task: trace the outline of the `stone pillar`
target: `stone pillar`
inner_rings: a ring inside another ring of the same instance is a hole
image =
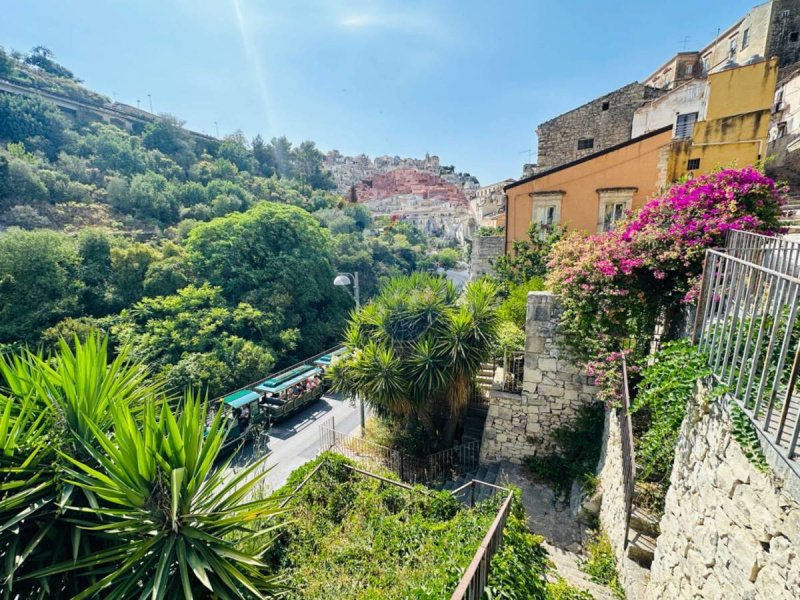
[[[561,311],[556,296],[549,292],[530,292],[528,296],[525,331],[526,337],[523,388],[521,395],[492,390],[490,394],[490,406],[485,425],[481,453],[482,461],[489,462],[504,460],[520,463],[524,457],[539,452],[546,452],[552,448],[552,431],[573,421],[579,408],[594,401],[597,389],[589,381],[582,367],[565,355],[557,329]]]
[[[474,236],[470,260],[469,279],[471,281],[493,271],[493,264],[496,259],[504,254],[505,248],[505,240],[503,236]]]

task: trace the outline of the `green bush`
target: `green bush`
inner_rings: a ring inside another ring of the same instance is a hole
[[[542,291],[546,289],[542,277],[535,276],[522,283],[510,285],[508,297],[502,302],[498,309],[498,316],[503,320],[513,323],[521,328],[525,327],[528,293],[532,291]]]
[[[607,585],[621,598],[625,597],[624,589],[619,580],[616,568],[616,558],[607,535],[602,531],[596,531],[586,547],[587,558],[581,565],[581,569],[589,575],[593,581]]]
[[[630,411],[644,421],[644,429],[636,444],[636,461],[639,466],[638,476],[647,481],[658,483],[663,497],[668,489],[675,448],[687,406],[693,396],[697,380],[710,374],[705,358],[687,339],[665,344],[663,348],[652,356],[652,361],[641,373],[642,378],[637,388],[637,393]]]
[[[429,599],[450,597],[495,516],[502,498],[488,500],[472,510],[460,504],[447,492],[431,492],[423,488],[411,491],[366,477],[346,468],[349,461],[338,455],[325,454],[294,472],[276,495],[288,495],[322,461],[326,462],[289,504],[292,511],[284,533],[264,559],[283,574],[294,598],[350,598],[375,599],[408,598]],[[545,599],[546,552],[541,545],[542,538],[528,532],[521,504],[516,499],[505,528],[505,544],[493,559],[489,585],[491,597],[515,599]],[[391,473],[381,472],[383,476],[391,478]]]

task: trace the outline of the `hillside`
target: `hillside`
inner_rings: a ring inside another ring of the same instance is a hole
[[[51,347],[60,336],[85,335],[96,328],[111,336],[114,344],[131,344],[135,354],[177,387],[205,385],[213,395],[238,387],[295,358],[313,354],[337,340],[352,300],[331,282],[337,271],[359,271],[362,299],[374,293],[381,279],[428,267],[436,259],[427,251],[433,241],[403,222],[377,230],[366,207],[348,204],[335,192],[319,151],[311,140],[295,145],[284,137],[247,139],[241,132],[216,140],[192,135],[175,116],[162,115],[140,128],[104,121],[96,113],[66,113],[41,96],[0,92],[0,348],[31,344]],[[12,57],[0,49],[0,78],[101,105],[107,100],[87,89],[44,48]]]

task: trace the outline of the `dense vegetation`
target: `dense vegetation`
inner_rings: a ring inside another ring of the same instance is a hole
[[[272,544],[266,525],[277,511],[274,500],[245,501],[250,490],[259,485],[264,458],[234,475],[214,466],[227,431],[219,411],[206,428],[206,403],[187,393],[176,410],[158,378],[152,378],[143,364],[132,360],[125,347],[112,359],[105,341],[91,336],[86,343],[63,344],[53,357],[27,352],[0,358],[0,463],[0,555],[4,598],[128,598],[132,597],[175,598],[208,597],[211,589],[218,598],[260,597],[275,591],[274,578],[259,557]]]
[[[469,282],[460,296],[453,284],[440,277],[418,273],[390,280],[371,303],[352,315],[346,332],[345,343],[351,354],[332,366],[329,373],[334,389],[361,397],[400,434],[406,434],[410,442],[405,449],[423,454],[450,447],[453,443],[460,415],[468,401],[475,375],[494,348],[498,322],[496,311],[496,286],[487,280]]]
[[[434,492],[421,488],[411,491],[362,476],[344,467],[348,461],[336,455],[326,454],[293,472],[285,487],[277,492],[278,497],[290,493],[321,460],[325,463],[289,505],[292,511],[286,530],[265,558],[278,571],[288,576],[287,584],[292,587],[291,597],[310,599],[403,598],[432,599],[450,597],[496,514],[500,498],[484,502],[473,511],[462,505],[446,492]],[[494,558],[488,585],[489,597],[532,600],[546,598],[547,557],[540,538],[528,532],[520,503],[516,500],[506,527],[505,545]]]
[[[285,138],[247,140],[240,132],[218,140],[186,131],[178,120],[165,114],[130,131],[86,118],[68,119],[55,105],[37,98],[0,94],[0,348],[42,344],[52,348],[60,336],[85,336],[96,328],[111,336],[114,347],[127,343],[155,371],[166,374],[170,387],[205,386],[213,395],[265,375],[272,367],[315,353],[337,341],[352,301],[331,283],[336,271],[359,271],[362,299],[375,294],[381,280],[431,266],[437,260],[451,265],[458,257],[454,249],[428,256],[429,240],[406,223],[374,224],[365,206],[348,204],[330,190],[330,179],[322,167],[323,156],[311,141],[294,146]],[[83,101],[99,103],[46,49],[36,49],[27,56],[13,57],[0,51],[0,76],[24,84],[33,77],[51,92],[69,95],[67,90],[85,90]]]

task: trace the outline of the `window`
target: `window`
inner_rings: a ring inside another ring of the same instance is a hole
[[[784,120],[784,122],[779,122],[777,125],[777,138],[781,138],[785,136],[787,131],[787,124]]]
[[[675,139],[687,139],[692,137],[693,129],[698,117],[698,112],[693,112],[694,113],[679,114],[676,122],[674,136]]]
[[[691,171],[696,170],[700,168],[700,159],[698,158],[693,158],[688,160],[687,165],[687,170]]]
[[[737,39],[736,37],[732,37],[729,41],[729,50],[728,54],[730,59],[735,58],[735,57],[737,53]]]
[[[532,194],[533,202],[533,213],[532,218],[533,222],[539,225],[543,236],[549,230],[560,223],[560,211],[562,192],[539,192]]]
[[[610,188],[597,190],[599,195],[599,209],[597,229],[598,233],[612,230],[620,220],[624,218],[626,211],[631,208],[634,194],[637,190],[636,188]]]
[[[602,108],[601,106],[602,111],[606,111],[608,110],[610,105],[609,101],[604,101],[602,104]]]
[[[594,147],[594,142],[593,138],[583,138],[578,140],[577,148],[580,150],[590,149]]]
[[[742,35],[742,50],[746,49],[749,46],[750,28],[746,28],[748,29],[745,29]]]
[[[693,74],[694,68],[694,64],[692,63],[686,63],[684,66],[684,73],[686,77],[691,77]]]
[[[797,42],[800,37],[800,34],[796,31],[789,34],[789,38],[790,42]]]

